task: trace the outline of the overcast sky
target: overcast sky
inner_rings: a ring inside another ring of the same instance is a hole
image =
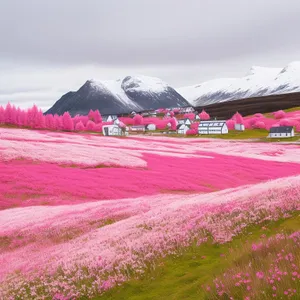
[[[222,77],[239,77],[245,75],[252,65],[272,67],[283,67],[290,62],[300,60],[299,18],[300,0],[105,0],[0,0],[0,105],[9,102],[25,108],[35,103],[43,109],[47,109],[66,92],[77,89],[88,79],[115,79],[130,75],[140,74],[159,77],[174,87],[197,84],[207,80]]]

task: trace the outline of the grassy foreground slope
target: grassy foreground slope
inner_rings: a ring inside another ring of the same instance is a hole
[[[269,237],[273,237],[280,233],[290,234],[296,231],[300,230],[300,215],[298,210],[293,215],[286,219],[281,219],[277,221],[267,221],[259,226],[255,226],[248,228],[239,236],[233,239],[232,242],[220,245],[209,242],[198,246],[193,246],[188,249],[178,257],[169,257],[161,261],[158,268],[155,271],[147,273],[143,278],[130,281],[119,287],[113,289],[101,296],[95,298],[95,300],[102,299],[110,300],[115,299],[129,299],[131,300],[158,299],[229,299],[227,295],[220,297],[209,291],[213,285],[213,281],[215,277],[221,275],[226,271],[234,267],[258,263],[257,258],[251,251],[251,245],[256,244]],[[255,299],[270,299],[271,295],[256,296]],[[236,299],[246,299],[243,291],[241,291]],[[299,299],[299,289],[296,295],[288,297],[291,299]],[[299,280],[295,283],[300,288]]]

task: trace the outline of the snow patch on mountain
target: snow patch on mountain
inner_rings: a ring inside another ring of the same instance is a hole
[[[129,98],[121,86],[121,81],[120,79],[116,80],[108,80],[100,81],[92,79],[93,80],[89,80],[90,83],[92,88],[99,92],[106,93],[110,94],[116,98],[121,102],[126,105],[128,105],[131,107],[135,107],[136,109],[140,109],[140,107]]]
[[[164,82],[160,79],[155,77],[151,77],[139,75],[137,76],[129,76],[125,77],[122,83],[122,88],[127,92],[131,92],[135,91],[144,92],[160,93],[165,92],[168,87],[168,84]]]

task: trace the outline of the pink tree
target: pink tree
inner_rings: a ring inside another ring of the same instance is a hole
[[[36,116],[35,124],[35,128],[42,129],[46,128],[45,120],[45,116],[43,114],[42,110],[39,110]]]
[[[56,113],[54,116],[56,130],[63,130],[63,126],[62,117],[57,115]]]
[[[69,131],[73,131],[74,130],[74,126],[72,118],[69,113],[70,112],[65,112],[62,117],[63,126],[63,130]]]
[[[28,126],[27,115],[27,111],[23,110],[22,109],[20,116],[20,118],[22,126],[26,127]]]
[[[4,124],[5,122],[5,111],[3,107],[1,105],[0,108],[0,124]]]
[[[136,114],[133,119],[134,125],[142,125],[143,123],[143,117],[141,115],[137,114]]]
[[[6,106],[4,116],[4,120],[5,124],[12,124],[12,107],[10,103],[8,101],[8,104]]]
[[[203,120],[209,120],[210,119],[210,115],[208,113],[207,114],[205,110],[201,110],[203,111],[199,114],[200,119]]]
[[[281,119],[279,122],[280,126],[293,126],[294,124],[295,123],[291,120],[287,119]]]
[[[78,131],[84,131],[85,129],[85,127],[81,121],[77,123],[75,127],[75,130]]]
[[[296,132],[300,132],[300,122],[298,122],[295,127]]]
[[[88,119],[92,121],[94,121],[94,111],[91,109],[88,114]]]
[[[36,129],[34,128],[38,128],[37,119],[38,119],[37,117],[39,113],[39,111],[36,105],[35,105],[30,109],[28,109],[27,114],[27,125],[31,128]]]
[[[55,120],[53,115],[51,114],[47,114],[45,117],[46,128],[50,129],[51,130],[55,130],[56,128]]]
[[[93,121],[89,120],[87,123],[86,128],[87,131],[94,131],[95,127],[95,123]]]
[[[175,131],[177,128],[177,122],[176,118],[172,117],[174,118],[169,119],[169,122],[171,126],[170,127],[171,130]]]
[[[234,120],[230,119],[226,121],[226,124],[228,128],[228,130],[234,130],[235,128],[235,124],[236,122]]]
[[[184,113],[184,118],[189,118],[187,119],[194,120],[195,118],[195,114],[193,113],[186,113],[185,115]]]
[[[263,121],[260,121],[256,122],[253,126],[253,128],[260,129],[266,129],[266,125]]]
[[[18,107],[16,114],[16,123],[19,127],[23,126],[22,120],[21,118],[22,110]]]
[[[102,123],[102,117],[99,111],[100,110],[96,110],[94,113],[94,121],[96,124],[101,123]]]
[[[102,132],[102,123],[99,123],[95,125],[95,127],[94,131],[97,132]]]
[[[13,104],[11,112],[11,124],[13,125],[17,125],[17,110],[15,106]]]
[[[244,120],[241,114],[237,112],[236,111],[236,115],[235,113],[233,120],[234,118],[236,122],[238,124],[244,124]]]
[[[278,110],[280,111],[273,112],[275,113],[273,114],[276,119],[282,119],[286,117],[286,113],[282,110]]]

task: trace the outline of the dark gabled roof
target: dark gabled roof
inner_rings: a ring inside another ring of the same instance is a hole
[[[271,127],[270,129],[270,133],[291,133],[293,129],[293,126],[280,126],[278,127]]]
[[[177,130],[180,129],[181,126],[185,126],[189,128],[190,128],[190,125],[184,124],[178,124],[177,126]]]

